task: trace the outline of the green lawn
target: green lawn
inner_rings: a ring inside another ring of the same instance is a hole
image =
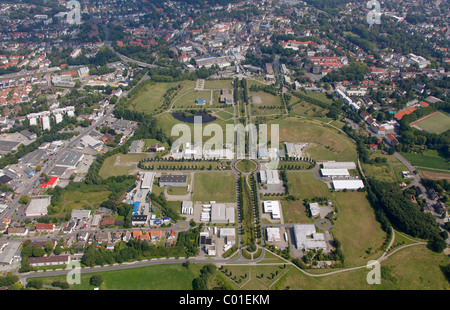
[[[165,265],[161,265],[121,270],[101,273],[104,281],[100,288],[102,290],[192,290],[192,282],[194,275],[187,269],[179,264],[169,264]],[[95,287],[89,284],[89,280],[91,276],[98,273],[84,274],[81,277],[81,284],[75,284],[71,285],[70,289],[75,290],[91,290]],[[66,276],[61,277],[54,277],[44,278],[44,284],[49,285],[55,280],[66,281]]]
[[[167,91],[167,90],[180,84],[183,86],[177,93],[177,96],[181,96],[189,90],[195,87],[195,81],[180,81],[182,82],[160,83],[154,83],[147,85],[144,89],[140,91],[138,95],[131,101],[130,106],[135,110],[139,112],[152,113],[157,109],[163,104],[164,95]]]
[[[405,157],[410,163],[416,167],[432,168],[437,169],[449,171],[450,169],[450,162],[438,154],[437,150],[427,150],[422,153],[408,152],[410,153],[401,152],[401,155]]]
[[[321,197],[326,197],[330,195],[330,192],[326,184],[320,181],[315,178],[313,172],[296,172],[288,171],[287,174],[288,181],[290,188],[290,194],[297,196],[301,201],[306,198]]]
[[[369,158],[374,159],[377,157],[386,158],[387,162],[386,163],[370,164],[366,164],[362,163],[362,168],[364,173],[366,177],[374,178],[381,181],[392,182],[404,182],[409,180],[403,179],[401,175],[401,171],[410,171],[393,155],[389,155],[383,154],[379,151],[378,151],[371,154]]]
[[[282,117],[268,122],[268,125],[275,124],[279,124],[279,138],[280,142],[308,142],[313,144],[304,151],[314,159],[319,160],[357,161],[357,157],[356,146],[352,140],[338,130],[315,121],[293,117]],[[268,126],[268,138],[271,137],[270,131],[272,126]]]
[[[134,170],[137,169],[137,165],[140,160],[150,157],[148,153],[134,153],[124,154],[120,153],[107,158],[106,158],[98,174],[103,178],[107,178],[113,176],[127,175]]]
[[[200,91],[194,90],[189,90],[189,91],[173,100],[173,109],[188,108],[208,108],[212,106],[210,104],[211,100],[211,90],[204,90]],[[196,99],[202,99],[206,100],[204,105],[200,105],[196,104]],[[214,103],[217,104],[217,102]]]
[[[157,121],[159,127],[166,133],[168,137],[171,137],[173,141],[181,137],[181,134],[177,136],[172,136],[172,130],[175,125],[180,124],[185,124],[190,128],[191,142],[195,141],[194,140],[194,124],[190,123],[182,122],[176,119],[169,113],[164,113],[155,117]],[[210,124],[217,124],[222,127],[223,133],[223,142],[226,138],[226,122],[221,119],[217,119],[212,122],[206,123],[202,125],[202,131]],[[208,141],[212,137],[208,136],[202,136],[204,142]]]
[[[220,90],[224,88],[231,89],[233,88],[232,84],[232,80],[231,79],[229,80],[205,80],[204,89],[216,89]]]
[[[212,201],[216,201],[220,203],[227,203],[236,202],[236,175],[231,172],[196,172],[194,177],[193,196],[193,201],[206,202]]]

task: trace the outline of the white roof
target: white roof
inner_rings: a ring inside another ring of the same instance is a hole
[[[364,188],[364,184],[362,180],[333,180],[332,183],[334,189],[336,190],[351,189],[355,189]]]
[[[315,216],[319,214],[320,212],[320,207],[318,203],[310,203],[309,206],[311,213],[312,216]]]
[[[280,229],[277,227],[275,228],[269,227],[266,229],[267,235],[268,242],[269,241],[280,241],[281,239]]]
[[[141,188],[144,189],[151,189],[152,187],[155,174],[155,172],[144,172],[141,184]]]
[[[347,169],[321,169],[321,174],[324,176],[350,176],[350,174]]]
[[[334,162],[328,161],[330,162],[323,162],[322,164],[324,169],[356,169],[356,164],[353,162]]]
[[[50,204],[51,198],[49,197],[44,197],[46,198],[41,198],[31,199],[26,211],[26,215],[29,216],[36,216],[43,215],[47,214],[47,208]]]
[[[261,171],[260,172],[261,181],[262,183],[273,184],[280,184],[279,176],[278,174],[278,170],[263,170]]]
[[[279,201],[263,201],[264,208],[264,212],[267,213],[271,213],[273,219],[280,219],[280,206]]]

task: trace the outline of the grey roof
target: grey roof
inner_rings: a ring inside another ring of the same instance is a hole
[[[80,153],[72,152],[66,151],[68,152],[63,153],[62,157],[57,160],[56,166],[62,166],[71,167],[75,167],[78,163],[84,156],[84,154]]]
[[[187,175],[161,175],[159,182],[168,183],[185,183],[187,180]]]

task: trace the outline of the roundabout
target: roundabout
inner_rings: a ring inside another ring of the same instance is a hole
[[[258,164],[256,161],[249,159],[240,159],[234,163],[234,166],[235,168],[238,172],[246,174],[255,172],[258,168]]]

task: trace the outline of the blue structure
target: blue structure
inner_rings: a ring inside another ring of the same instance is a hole
[[[200,105],[204,105],[205,104],[205,100],[203,99],[197,99],[196,102],[196,104]]]
[[[134,208],[133,211],[133,215],[139,215],[139,208],[140,202],[134,201],[136,202],[132,202],[131,204]]]

